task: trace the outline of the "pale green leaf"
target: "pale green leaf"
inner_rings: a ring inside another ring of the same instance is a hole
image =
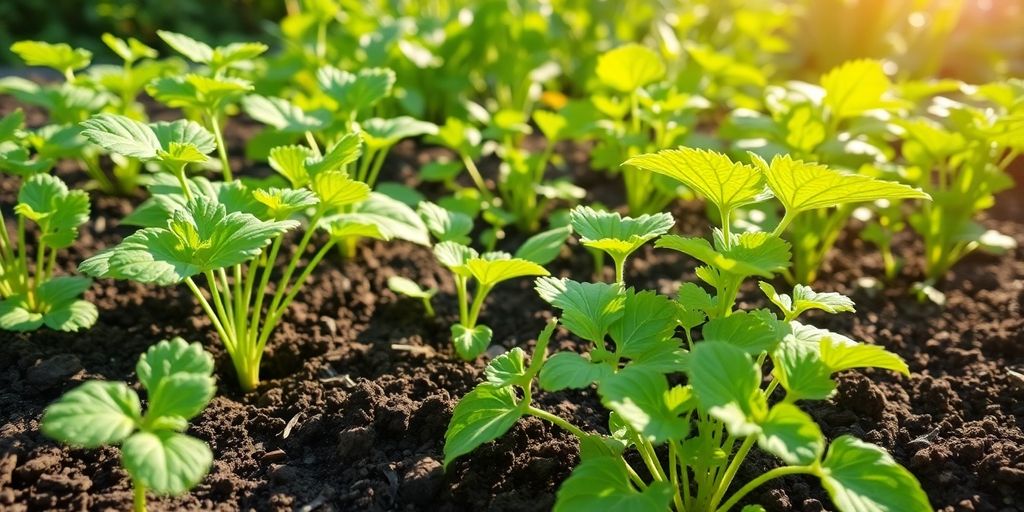
[[[25,40],[14,43],[11,47],[11,51],[19,56],[27,65],[48,67],[62,72],[78,70],[87,67],[91,61],[92,53],[87,50],[79,48],[73,48],[65,43],[54,44],[45,42]]]
[[[45,435],[67,444],[88,448],[93,448],[121,442],[136,429],[141,416],[141,407],[138,396],[125,383],[115,382],[89,381],[64,394],[61,398],[46,408],[40,428]]]
[[[204,350],[199,342],[188,343],[178,336],[170,340],[164,340],[152,346],[140,356],[136,366],[136,373],[141,384],[151,392],[155,391],[164,378],[174,374],[193,374],[203,376],[210,376],[214,368],[214,362],[212,356]]]
[[[843,512],[929,512],[934,510],[916,478],[908,471],[895,462],[883,449],[859,440],[851,436],[845,435],[839,437],[832,442],[822,465],[821,474],[822,483],[835,505]]]
[[[663,482],[654,482],[642,491],[636,489],[630,482],[625,463],[620,457],[594,457],[581,463],[559,489],[554,507],[554,512],[592,512],[597,511],[620,512],[662,512],[669,510],[674,494],[671,483]]]
[[[765,198],[765,179],[762,172],[757,168],[730,160],[728,156],[713,151],[690,148],[666,150],[632,157],[623,164],[664,175],[674,179],[699,193],[722,211],[728,212],[738,207],[760,201]]]
[[[653,50],[637,44],[628,44],[609,51],[599,56],[595,72],[598,78],[603,84],[623,93],[631,93],[644,86],[662,79],[665,74],[665,66],[661,58]]]
[[[507,280],[523,277],[536,276],[546,276],[550,273],[541,266],[533,262],[517,258],[494,260],[490,260],[483,258],[472,258],[466,262],[466,266],[471,275],[483,286],[490,287]]]
[[[138,432],[127,439],[122,446],[122,464],[131,477],[148,490],[163,495],[179,495],[183,494],[199,483],[208,472],[212,463],[212,453],[206,443],[194,438],[171,431]]]
[[[509,351],[494,358],[487,366],[484,371],[488,383],[496,386],[521,385],[526,385],[525,381],[527,374],[527,359],[524,351],[520,347],[515,347]]]
[[[821,84],[825,91],[824,104],[829,107],[832,116],[842,119],[859,115],[868,110],[885,107],[887,103],[883,97],[893,86],[885,74],[881,61],[862,59],[849,61],[831,70],[822,77]]]
[[[445,435],[444,458],[445,468],[455,459],[474,450],[482,444],[495,440],[509,430],[523,414],[517,402],[514,392],[511,387],[499,387],[483,383],[462,398],[456,406]]]
[[[819,427],[809,415],[791,403],[779,403],[772,407],[765,419],[761,424],[762,431],[758,439],[759,446],[766,451],[777,456],[789,465],[807,465],[819,460],[824,451],[824,437]]]
[[[452,341],[458,355],[464,360],[469,361],[474,359],[485,352],[490,343],[493,336],[493,331],[488,327],[484,325],[480,325],[470,328],[460,324],[453,324],[451,328]]]
[[[639,367],[628,366],[621,371],[601,378],[598,389],[603,404],[631,426],[631,428],[648,440],[657,443],[673,440],[683,440],[689,433],[689,417],[679,415],[690,411],[685,407],[686,403],[670,390],[665,376]]]

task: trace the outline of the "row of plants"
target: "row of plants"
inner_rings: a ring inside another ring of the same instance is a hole
[[[339,17],[328,1],[301,10],[305,23],[283,21],[284,51],[269,55],[263,43],[235,43],[216,47],[174,32],[158,34],[180,57],[160,59],[156,50],[136,40],[103,37],[123,66],[90,66],[91,53],[65,45],[26,41],[11,47],[27,64],[55,68],[65,80],[46,84],[12,77],[0,80],[0,91],[46,112],[49,125],[28,127],[20,110],[0,119],[0,169],[20,179],[15,235],[0,238],[0,329],[87,329],[98,320],[97,308],[81,298],[92,277],[189,288],[229,355],[240,389],[255,390],[265,347],[320,263],[334,254],[353,259],[361,239],[400,240],[431,247],[438,262],[451,272],[460,315],[450,329],[453,352],[471,362],[488,350],[494,333],[484,322],[486,299],[501,282],[535,276],[539,295],[562,313],[539,337],[531,358],[519,347],[489,361],[485,381],[457,405],[446,437],[445,464],[504,433],[525,414],[550,421],[580,438],[582,461],[558,493],[559,510],[632,509],[729,511],[756,487],[777,476],[814,474],[841,510],[930,510],[915,478],[879,448],[846,436],[827,442],[798,402],[825,399],[834,391],[833,373],[868,366],[908,373],[898,355],[798,321],[808,309],[840,314],[854,309],[847,297],[810,288],[834,244],[854,216],[867,224],[861,234],[880,248],[890,280],[899,272],[892,240],[908,226],[924,239],[922,294],[937,299],[936,284],[956,262],[975,249],[1006,250],[1010,240],[980,227],[975,220],[1011,182],[1005,172],[1024,142],[1023,83],[1008,81],[973,87],[954,82],[890,82],[880,61],[849,61],[823,76],[819,85],[735,76],[744,68],[718,54],[689,48],[699,68],[676,69],[663,52],[633,43],[602,52],[592,47],[593,65],[554,78],[510,65],[527,33],[497,44],[496,81],[433,92],[433,60],[408,48],[401,62],[346,69],[333,54],[347,39],[323,36]],[[208,446],[183,434],[215,393],[212,359],[198,345],[175,340],[154,345],[136,367],[149,404],[144,415],[139,398],[126,384],[91,382],[71,391],[45,412],[43,433],[78,447],[120,444],[124,465],[136,488],[136,509],[144,510],[146,493],[181,494],[200,482],[213,460]],[[58,252],[72,245],[89,216],[89,193],[70,189],[51,172],[60,161],[75,161],[90,178],[85,187],[99,194],[149,194],[121,223],[140,228],[117,245],[81,261],[80,276],[56,275]],[[628,256],[651,241],[699,261],[699,283],[684,283],[675,299],[626,285]],[[543,391],[595,387],[610,416],[608,434],[589,433],[532,404],[535,378]],[[448,149],[450,157],[423,166],[418,177],[446,191],[432,202],[404,184],[378,182],[389,153],[400,140],[413,138]],[[588,192],[565,178],[566,163],[555,145],[566,141],[590,147],[592,168],[623,184],[628,216],[585,201]],[[609,283],[554,279],[546,269],[575,232],[601,271],[610,258],[616,279]],[[275,174],[263,179],[246,175],[225,144],[224,125],[243,113],[266,127],[245,146],[245,159],[266,162]],[[710,240],[669,234],[675,219],[664,211],[680,198],[702,198],[715,224]],[[755,444],[785,464],[729,493],[739,468]],[[739,289],[752,277],[776,309],[737,310]],[[590,350],[547,355],[547,343],[559,324]],[[436,292],[396,277],[391,289],[429,304]],[[179,120],[153,122],[141,94],[182,113]],[[529,236],[509,253],[506,229]],[[790,281],[792,293],[778,293],[769,281],[778,276]],[[481,171],[482,161],[499,164],[495,178]]]

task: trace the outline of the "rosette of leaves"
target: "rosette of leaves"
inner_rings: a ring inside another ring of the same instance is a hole
[[[14,210],[17,218],[17,230],[14,238],[9,234],[2,214],[0,214],[0,299],[0,328],[15,331],[32,331],[44,325],[54,330],[73,331],[91,327],[99,317],[96,307],[80,297],[91,286],[91,279],[74,276],[55,276],[56,258],[59,251],[72,245],[77,237],[79,227],[88,220],[90,211],[89,197],[84,191],[70,190],[59,178],[46,174],[33,174],[23,181]],[[28,239],[30,222],[37,227],[33,248],[36,254],[30,256]]]
[[[754,165],[739,163],[720,153],[692,148],[681,148],[633,157],[626,163],[637,168],[671,177],[703,196],[719,214],[722,231],[715,236],[716,247],[689,248],[703,253],[712,248],[716,254],[752,243],[764,234],[747,232],[738,236],[731,233],[733,214],[739,208],[775,197],[783,208],[784,214],[772,233],[777,237],[782,236],[793,223],[820,210],[880,200],[892,200],[916,198],[929,199],[929,195],[919,189],[858,174],[843,173],[819,164],[795,160],[788,156],[776,156],[770,163],[751,153]],[[793,231],[789,238],[795,253],[821,251],[820,237],[798,237],[803,231]],[[816,273],[817,269],[804,267],[784,274],[792,280],[802,281]],[[820,259],[794,256],[796,262],[822,261]],[[663,239],[663,243],[670,243],[687,252],[676,241]]]
[[[140,356],[136,369],[140,383],[147,393],[148,407],[144,413],[137,392],[124,382],[89,381],[69,391],[45,410],[40,429],[48,437],[77,448],[94,449],[106,446],[120,446],[122,467],[131,479],[134,493],[134,511],[145,512],[147,492],[162,495],[176,496],[188,492],[206,476],[212,464],[212,452],[205,442],[185,434],[189,421],[201,413],[215,394],[216,386],[212,376],[214,360],[198,343],[187,344],[181,337],[155,344]]]
[[[419,209],[427,227],[438,241],[433,248],[436,260],[450,271],[454,280],[459,308],[459,322],[451,326],[452,341],[457,354],[465,360],[473,360],[487,350],[494,333],[488,326],[479,323],[481,312],[487,297],[499,283],[522,277],[548,275],[548,271],[538,261],[546,263],[553,259],[568,236],[568,230],[546,233],[547,237],[535,237],[526,243],[516,255],[495,251],[480,253],[468,245],[473,225],[472,219],[460,213],[452,212],[431,203],[423,202]]]
[[[800,314],[813,309],[831,313],[853,311],[852,301],[836,293],[820,293],[799,285],[789,296],[762,282],[762,288],[783,315],[781,319],[768,310],[737,311],[731,282],[751,276],[771,277],[789,264],[788,244],[774,235],[757,232],[758,238],[683,244],[703,264],[697,275],[714,289],[713,294],[697,283],[685,283],[675,299],[649,291],[640,291],[615,283],[587,283],[544,277],[537,280],[538,294],[561,312],[562,327],[587,344],[587,352],[565,351],[548,357],[547,348],[556,320],[539,337],[532,358],[517,348],[492,360],[485,371],[486,379],[457,404],[445,438],[445,467],[461,456],[503,435],[523,416],[533,416],[557,425],[579,438],[582,461],[557,492],[555,511],[582,511],[613,509],[729,511],[765,482],[787,475],[817,476],[839,510],[851,512],[866,510],[931,511],[931,507],[917,480],[882,449],[848,435],[828,441],[799,402],[825,399],[835,391],[834,373],[856,368],[877,367],[908,374],[908,368],[899,357],[881,348],[799,322]],[[608,435],[587,431],[533,403],[536,387],[548,392],[594,388],[609,413]],[[735,482],[740,468],[754,447],[778,458],[778,465],[747,482]],[[773,368],[766,385],[762,369],[770,358]],[[642,471],[629,461],[641,461]]]
[[[263,43],[243,42],[214,47],[183,34],[158,30],[159,37],[173,49],[201,68],[201,72],[157,79],[150,83],[146,88],[147,93],[158,101],[173,108],[182,108],[195,117],[203,120],[204,127],[211,131],[215,140],[224,181],[231,181],[233,177],[223,138],[222,125],[231,109],[246,94],[253,89],[252,82],[238,75],[253,67],[255,59],[267,51],[268,47]]]

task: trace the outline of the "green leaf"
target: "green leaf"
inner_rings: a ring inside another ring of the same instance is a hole
[[[574,231],[580,235],[582,243],[589,247],[605,251],[617,261],[622,261],[646,242],[668,232],[675,222],[671,214],[663,213],[652,215],[645,215],[635,218],[622,218],[618,212],[597,211],[587,206],[578,206],[570,212],[570,222]]]
[[[470,274],[483,286],[493,286],[507,280],[523,277],[536,276],[546,276],[550,273],[541,266],[533,262],[517,258],[493,260],[482,258],[472,258],[465,263]]]
[[[280,174],[289,180],[293,188],[300,188],[305,186],[311,180],[306,165],[313,155],[311,150],[304,146],[292,145],[290,146],[279,146],[270,150],[268,161],[271,167]]]
[[[703,238],[685,237],[674,235],[665,235],[656,242],[656,247],[673,249],[691,256],[711,266],[717,270],[730,273],[738,277],[759,276],[768,278],[790,265],[790,247],[787,241],[765,232],[749,232],[731,235],[732,241],[726,249],[721,242],[724,235],[716,229],[716,248]]]
[[[87,67],[91,61],[92,53],[87,50],[79,48],[74,48],[64,43],[53,44],[39,41],[26,41],[15,42],[10,48],[12,52],[16,54],[29,66],[39,66],[48,67],[63,72],[78,70]]]
[[[667,176],[680,182],[699,193],[716,206],[720,211],[729,212],[738,207],[760,201],[767,197],[765,193],[765,179],[762,172],[757,168],[730,160],[726,155],[708,150],[688,148],[661,150],[656,153],[639,155],[629,159],[624,164]]]
[[[769,299],[775,304],[790,318],[795,318],[805,311],[813,309],[819,309],[831,314],[836,314],[842,312],[855,312],[853,301],[842,294],[831,292],[816,292],[808,286],[797,284],[794,288],[792,297],[785,294],[778,294],[772,285],[762,281],[759,286]]]
[[[600,381],[598,389],[603,404],[622,418],[638,433],[650,441],[658,443],[670,440],[683,440],[689,432],[689,419],[681,414],[688,411],[688,401],[677,392],[670,390],[665,376],[640,367],[628,366],[617,373],[603,377]]]
[[[819,460],[824,451],[824,437],[819,427],[809,415],[791,403],[778,403],[770,410],[767,417],[761,424],[762,431],[758,439],[759,446],[766,451],[777,456],[789,465],[807,465]]]
[[[872,367],[886,369],[910,376],[908,365],[898,355],[886,350],[881,346],[858,343],[850,343],[849,340],[837,339],[826,336],[820,340],[820,356],[822,361],[833,373],[856,368],[867,368]]]
[[[180,337],[176,337],[170,340],[164,340],[152,346],[140,357],[136,367],[138,378],[143,387],[151,392],[155,391],[166,377],[176,374],[190,374],[202,376],[211,376],[215,365],[212,356],[203,349],[200,343],[188,343]]]
[[[154,59],[159,56],[157,51],[135,38],[128,38],[127,41],[117,37],[110,33],[104,33],[101,38],[104,43],[116,54],[121,58],[127,62],[132,63],[141,59],[146,58]]]
[[[535,110],[533,114],[533,119],[536,124],[550,144],[563,140],[564,136],[568,134],[569,124],[569,120],[564,116],[560,114],[543,110]]]
[[[158,30],[157,35],[170,47],[190,60],[195,63],[202,64],[209,64],[213,58],[213,48],[206,44],[183,34],[162,30]]]
[[[572,232],[572,228],[567,226],[550,229],[532,236],[528,239],[516,250],[515,255],[516,258],[527,260],[542,266],[550,263],[556,259]]]
[[[153,159],[161,148],[161,144],[150,126],[127,117],[113,114],[99,114],[81,123],[83,128],[82,135],[109,153],[147,160]]]
[[[434,246],[433,251],[438,261],[443,265],[459,275],[465,277],[469,277],[470,273],[467,265],[470,260],[478,257],[478,252],[467,246],[454,242],[442,242]]]
[[[514,347],[513,349],[493,359],[484,370],[487,382],[495,386],[526,385],[527,373],[527,359],[524,351],[518,347]]]
[[[44,323],[42,313],[31,311],[27,298],[24,294],[19,294],[0,301],[0,329],[9,331],[22,332],[28,332],[33,331],[41,327]]]
[[[862,174],[845,174],[831,169],[823,165],[794,160],[788,155],[774,157],[770,165],[755,155],[751,157],[757,166],[761,168],[773,193],[785,207],[788,214],[793,215],[809,210],[832,207],[844,204],[867,202],[883,199],[891,200],[908,199],[930,199],[929,195],[920,190],[900,183],[878,180]]]
[[[183,209],[174,210],[167,228],[145,228],[125,238],[120,245],[102,252],[84,261],[79,267],[82,272],[95,277],[108,277],[165,285],[177,283],[192,275],[245,262],[259,255],[274,237],[299,225],[293,221],[264,222],[249,214],[237,212],[227,213],[224,205],[204,196],[197,196]]]
[[[90,279],[78,276],[58,276],[50,279],[39,286],[37,292],[37,297],[43,317],[44,324],[55,330],[76,332],[80,329],[92,327],[98,317],[98,312],[95,306],[83,300],[78,300],[85,291],[89,289],[92,283]]]
[[[46,408],[42,419],[41,430],[47,436],[62,442],[85,448],[92,448],[119,443],[133,433],[141,417],[141,407],[137,394],[124,383],[115,382],[89,381],[64,394],[61,398]]]
[[[427,299],[431,298],[437,293],[437,289],[424,290],[415,282],[407,278],[400,276],[393,276],[388,278],[387,284],[389,289],[398,294],[404,295],[412,298]]]
[[[513,389],[509,387],[498,387],[487,384],[481,384],[461,399],[455,408],[445,436],[444,457],[445,468],[455,459],[474,450],[482,444],[495,440],[509,430],[522,415],[522,410],[517,403]]]
[[[212,398],[216,390],[213,378],[209,374],[182,372],[178,372],[165,376],[156,382],[156,388],[148,388],[150,395],[146,421],[167,417],[188,420],[199,414],[206,406]]]
[[[635,489],[630,482],[625,463],[620,457],[595,457],[580,463],[559,489],[557,494],[554,512],[586,512],[601,511],[630,512],[663,512],[669,509],[674,493],[671,484],[664,482],[654,482],[642,491]]]
[[[431,234],[441,242],[450,241],[465,245],[471,242],[469,235],[473,228],[473,219],[467,215],[445,209],[433,203],[424,201],[418,205],[417,212]]]
[[[772,314],[762,310],[756,310],[752,312],[738,311],[728,316],[712,319],[702,328],[702,333],[705,340],[720,342],[726,342],[733,346],[737,347],[754,356],[773,349],[781,340],[774,324],[779,322]]]
[[[599,382],[613,373],[612,367],[606,364],[592,362],[587,357],[571,352],[559,352],[548,359],[542,368],[540,374],[540,385],[542,389],[553,392],[565,389],[582,389]]]
[[[314,176],[311,187],[322,205],[329,208],[338,209],[367,200],[371,192],[369,186],[362,182],[352,179],[345,171],[324,171]]]
[[[212,453],[206,443],[194,438],[171,431],[160,431],[156,432],[139,432],[127,439],[122,446],[122,464],[131,477],[147,489],[158,494],[169,495],[179,495],[183,494],[199,483],[207,474],[212,463]]]
[[[663,344],[674,343],[670,341],[678,325],[677,318],[677,309],[670,299],[651,291],[636,292],[631,288],[624,294],[624,309],[622,317],[610,326],[609,333],[615,343],[615,352],[619,357],[636,358]]]
[[[150,125],[162,149],[167,152],[172,152],[174,144],[190,146],[203,155],[213,152],[216,148],[214,136],[205,127],[193,121],[181,119],[171,122],[158,122]]]
[[[390,95],[396,79],[395,71],[385,68],[364,68],[355,74],[329,66],[324,66],[317,73],[318,83],[323,91],[337,102],[342,110],[349,112],[357,112],[374,105],[384,98]]]
[[[319,204],[319,200],[313,192],[305,189],[291,189],[270,188],[252,190],[252,197],[258,202],[266,206],[269,217],[278,220],[286,220],[296,214]]]
[[[307,161],[308,172],[313,176],[325,171],[331,171],[344,170],[344,168],[358,159],[362,153],[362,145],[361,138],[356,133],[349,133],[344,136],[326,150],[322,158],[318,159],[312,159]]]
[[[665,66],[658,54],[646,47],[636,44],[628,44],[609,51],[599,56],[595,72],[599,80],[605,85],[623,93],[631,93],[644,86],[662,79],[665,75]]]
[[[772,361],[774,365],[773,374],[787,392],[787,398],[792,402],[803,399],[819,400],[827,398],[835,391],[836,385],[831,377],[832,371],[822,360],[817,346],[802,341],[795,335],[788,335],[771,353]]]
[[[895,462],[883,449],[844,434],[832,442],[821,468],[822,483],[835,505],[843,512],[925,512],[934,510],[916,478],[908,471]]]
[[[428,230],[414,210],[400,201],[377,192],[371,192],[368,199],[353,206],[352,213],[347,215],[361,221],[375,225],[387,239],[400,239],[420,245],[430,247],[430,242]]]
[[[276,97],[268,97],[260,95],[249,95],[242,100],[241,104],[246,113],[255,120],[281,131],[291,133],[302,133],[308,131],[316,131],[321,129],[326,125],[326,120],[314,114],[308,114],[296,105],[282,98]]]
[[[625,300],[622,286],[618,284],[598,283],[581,283],[567,279],[547,278],[538,278],[536,282],[536,289],[541,298],[563,311],[562,324],[573,333],[586,340],[603,345],[605,337],[613,324],[623,317]]]
[[[451,328],[452,341],[458,355],[464,360],[471,361],[486,351],[490,343],[493,336],[493,331],[488,327],[484,325],[480,325],[470,328],[460,324],[453,324]]]
[[[407,116],[401,116],[387,119],[379,118],[373,118],[363,121],[360,125],[365,143],[371,148],[386,148],[392,146],[401,140],[426,135],[432,135],[437,133],[438,127],[434,124]]]
[[[696,343],[689,361],[689,382],[702,407],[714,417],[725,423],[730,434],[741,437],[758,434],[760,430],[759,423],[766,417],[768,410],[766,399],[760,390],[761,378],[761,371],[744,351],[727,343],[712,341]]]
[[[835,68],[824,75],[821,80],[821,85],[825,90],[824,104],[829,108],[832,116],[841,119],[857,116],[868,110],[885,107],[888,103],[883,100],[883,96],[888,92],[892,85],[884,72],[880,61],[863,59],[849,61]]]

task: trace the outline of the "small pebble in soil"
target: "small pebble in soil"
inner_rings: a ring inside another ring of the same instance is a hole
[[[430,457],[422,457],[413,464],[403,475],[400,490],[400,494],[403,500],[419,505],[425,505],[431,502],[440,490],[444,482],[444,475],[441,464],[436,460]]]

